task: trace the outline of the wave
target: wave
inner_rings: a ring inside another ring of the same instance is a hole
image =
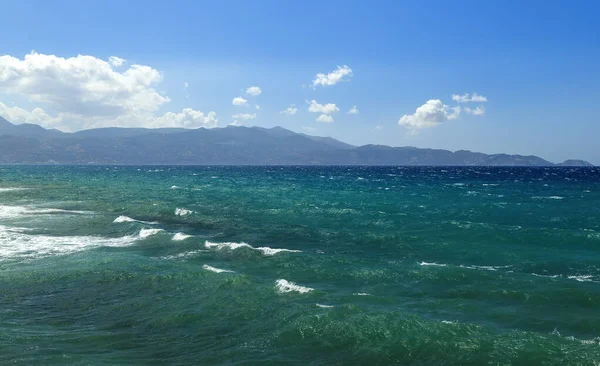
[[[141,239],[145,239],[149,237],[153,236],[159,233],[165,231],[162,229],[143,229],[139,231],[138,237]]]
[[[298,292],[299,293],[307,293],[314,290],[313,288],[306,287],[298,285],[297,286],[294,282],[290,282],[284,279],[278,279],[275,286],[280,293]]]
[[[112,222],[115,223],[130,223],[134,222],[151,225],[156,225],[159,223],[157,222],[152,222],[139,220],[131,218],[127,216],[119,216]]]
[[[352,295],[361,296],[370,296],[370,294],[366,293],[355,293]]]
[[[91,211],[84,211],[70,210],[51,208],[42,208],[22,206],[4,206],[0,205],[0,218],[16,218],[25,216],[38,215],[64,214],[75,215],[88,215],[95,213]]]
[[[181,187],[174,185],[170,187],[172,188],[170,189],[181,189]]]
[[[316,306],[322,308],[334,308],[334,306],[333,305],[329,305],[321,304],[317,303]]]
[[[175,213],[175,215],[180,216],[184,216],[189,215],[195,212],[193,211],[181,208],[176,208]]]
[[[533,196],[532,199],[546,199],[561,200],[565,198],[561,196],[560,196]]]
[[[60,236],[38,235],[31,235],[27,233],[28,229],[0,226],[0,261],[11,259],[34,259],[57,255],[63,255],[82,251],[87,249],[99,247],[124,247],[132,244],[140,238],[137,236],[128,236],[113,238],[93,236]]]
[[[213,272],[218,273],[234,273],[234,271],[223,269],[221,269],[207,265],[203,265],[203,269]]]
[[[235,250],[241,248],[246,248],[257,251],[261,252],[264,256],[272,256],[279,253],[284,252],[290,252],[295,253],[302,252],[299,250],[295,250],[275,248],[265,247],[254,247],[244,242],[240,243],[231,242],[217,243],[206,241],[204,246],[209,249],[224,250],[224,249]]]
[[[189,235],[182,233],[177,233],[173,235],[172,240],[173,241],[182,241],[194,236],[190,235]]]

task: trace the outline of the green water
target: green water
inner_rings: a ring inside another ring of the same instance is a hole
[[[600,169],[529,168],[285,167],[104,167],[0,166],[0,365],[72,365],[304,364],[505,365],[592,365],[600,363],[600,235]]]

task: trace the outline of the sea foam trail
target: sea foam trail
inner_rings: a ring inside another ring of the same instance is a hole
[[[234,273],[234,271],[223,269],[221,269],[207,265],[203,265],[203,269],[213,272],[218,273]]]
[[[321,304],[317,303],[316,306],[322,308],[331,308],[335,307],[333,305],[329,305]]]
[[[172,240],[173,241],[182,241],[187,239],[191,237],[192,237],[192,235],[188,235],[183,233],[177,233],[173,235]]]
[[[127,216],[119,216],[112,222],[115,223],[129,223],[134,222],[146,224],[151,225],[156,225],[159,223],[157,222],[153,222],[138,220],[131,218]]]
[[[272,256],[279,253],[284,252],[290,252],[295,253],[302,252],[299,250],[295,250],[275,248],[265,247],[254,247],[244,242],[240,243],[231,242],[217,243],[206,241],[204,246],[209,249],[224,250],[224,249],[235,250],[241,248],[246,248],[257,251],[261,252],[264,256]]]
[[[278,279],[276,282],[275,287],[277,288],[278,292],[282,293],[297,292],[302,294],[307,293],[314,290],[313,288],[306,287],[298,285],[297,286],[294,282],[290,282],[284,279]]]

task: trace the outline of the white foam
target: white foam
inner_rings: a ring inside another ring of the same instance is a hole
[[[0,188],[0,193],[4,192],[21,191],[25,190],[29,190],[29,188],[13,187],[3,187],[5,188]]]
[[[192,214],[194,211],[189,210],[182,208],[176,208],[175,213],[175,215],[180,216],[184,216]]]
[[[458,323],[459,322],[455,321],[442,320],[441,323],[446,324],[457,325]]]
[[[326,305],[317,303],[316,306],[322,308],[332,308],[335,306],[330,305]]]
[[[159,223],[157,222],[153,222],[138,220],[131,218],[127,216],[119,216],[112,222],[115,223],[127,223],[134,222],[146,224],[151,225],[155,225]]]
[[[544,199],[561,200],[565,198],[561,196],[560,196],[533,196],[532,199]]]
[[[94,213],[90,211],[84,211],[68,210],[52,208],[41,208],[29,206],[6,206],[0,205],[0,218],[17,218],[25,216],[39,215],[60,214],[77,214],[81,215],[92,214]]]
[[[229,270],[221,269],[207,265],[203,265],[203,269],[217,273],[234,273],[234,271]]]
[[[172,240],[173,241],[182,241],[191,237],[192,237],[192,235],[188,235],[183,233],[177,233],[173,235]]]
[[[561,276],[559,275],[543,275],[534,273],[530,273],[533,275],[538,277],[549,278],[556,278]]]
[[[299,293],[307,293],[315,289],[307,287],[297,285],[284,279],[278,279],[275,286],[280,293],[298,292]]]
[[[181,187],[174,185],[170,187],[172,188],[170,189],[181,189]]]
[[[497,266],[485,266],[469,265],[471,266],[460,265],[459,267],[467,269],[480,270],[494,271],[498,271],[499,268],[505,268],[507,267]]]
[[[569,276],[566,278],[570,279],[574,279],[580,282],[593,282],[592,278],[594,277],[591,275],[581,275],[577,276],[573,275],[574,276]]]
[[[266,247],[260,247],[256,248],[252,248],[254,249],[261,252],[265,255],[268,256],[272,256],[279,253],[284,252],[297,253],[302,252],[299,250],[281,249]]]
[[[31,235],[27,233],[28,229],[7,227],[0,225],[0,261],[11,259],[31,259],[40,258],[57,255],[63,255],[77,252],[92,248],[101,247],[121,247],[133,244],[139,238],[135,236],[127,236],[114,238],[91,236],[63,236]]]
[[[296,253],[302,251],[296,250],[284,249],[265,247],[260,247],[256,248],[244,242],[240,243],[232,242],[216,243],[208,241],[205,242],[205,247],[209,249],[223,250],[226,249],[231,250],[235,250],[241,248],[246,248],[257,251],[261,252],[264,256],[272,256],[279,253],[284,252],[292,252]]]
[[[370,296],[370,294],[366,293],[354,293],[354,295],[359,296]]]
[[[163,231],[165,231],[161,229],[143,229],[139,231],[138,237],[141,239],[145,239],[149,237],[153,236]]]
[[[440,264],[433,262],[423,262],[425,261],[418,263],[422,266],[434,266],[445,267],[448,265],[446,264]]]
[[[168,260],[173,259],[177,259],[190,257],[203,252],[207,252],[207,250],[195,250],[193,251],[189,251],[173,255],[165,256],[162,257],[160,258]]]

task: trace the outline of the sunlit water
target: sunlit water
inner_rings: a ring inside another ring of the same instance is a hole
[[[0,364],[44,365],[253,364],[528,364],[592,364],[600,362],[600,239],[600,169],[586,168],[250,167],[5,167],[0,167]]]

